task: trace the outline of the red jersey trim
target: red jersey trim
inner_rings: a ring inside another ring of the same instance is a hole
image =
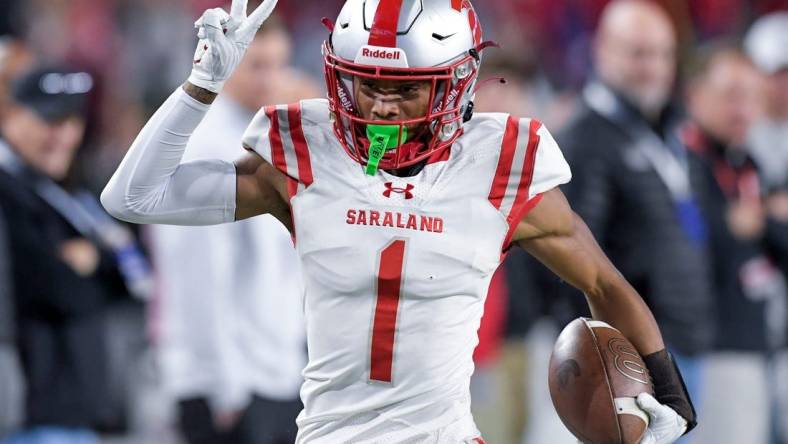
[[[307,187],[312,184],[313,180],[312,170],[308,147],[304,134],[302,126],[302,112],[299,104],[292,104],[288,106],[288,116],[290,135],[292,139],[295,149],[298,167],[298,180]]]
[[[264,108],[265,115],[269,119],[268,140],[270,144],[272,165],[281,172],[307,187],[311,185],[314,180],[308,146],[302,125],[302,110],[299,104],[290,104],[286,109],[282,107],[268,106]],[[286,121],[284,125],[282,120]]]
[[[516,195],[510,211],[506,217],[509,228],[506,236],[502,245],[502,251],[508,250],[515,230],[520,221],[525,217],[530,210],[538,204],[541,199],[541,194],[529,200],[530,188],[533,179],[536,157],[539,145],[540,138],[537,132],[542,126],[541,122],[535,120],[531,120],[529,126],[528,141],[526,151]]]
[[[536,156],[540,138],[537,132],[542,126],[541,122],[535,120],[531,120],[529,126],[529,137],[523,166],[521,171],[520,182],[512,209],[507,217],[510,224],[520,221],[514,217],[519,210],[517,208],[528,200],[530,187],[533,179]]]
[[[515,231],[520,221],[527,216],[528,213],[542,200],[543,194],[540,194],[529,200],[520,208],[516,210],[517,213],[513,219],[515,223],[510,223],[508,232],[502,245],[502,251],[508,251]]]
[[[519,119],[511,115],[507,121],[501,148],[501,152],[490,192],[488,199],[496,209],[500,209],[510,178],[511,170],[517,144],[519,129]]]
[[[267,106],[265,109],[265,113],[270,121],[269,133],[268,135],[271,147],[271,159],[274,167],[286,174],[287,168],[285,154],[279,127],[279,120],[276,107],[274,106]]]

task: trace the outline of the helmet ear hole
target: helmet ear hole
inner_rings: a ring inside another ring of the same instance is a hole
[[[475,70],[478,67],[477,64],[470,60],[460,65],[455,68],[453,73],[455,82],[465,79],[471,75]]]
[[[445,142],[451,140],[459,129],[460,125],[457,121],[453,121],[445,124],[441,127],[440,135],[438,135],[440,140]]]

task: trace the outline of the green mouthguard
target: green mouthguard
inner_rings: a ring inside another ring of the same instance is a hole
[[[399,138],[400,125],[373,125],[369,124],[366,129],[367,136],[370,144],[368,159],[365,172],[369,175],[374,176],[378,170],[379,163],[387,151],[397,148],[399,146],[398,140],[406,141],[407,137],[407,127],[402,127],[402,134]]]

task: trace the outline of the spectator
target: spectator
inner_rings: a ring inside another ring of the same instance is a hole
[[[755,22],[748,32],[745,41],[745,48],[763,74],[767,76],[767,115],[756,124],[751,132],[750,149],[763,174],[765,183],[768,189],[788,187],[788,49],[788,11],[774,13],[763,17]]]
[[[770,13],[756,21],[747,33],[745,40],[745,48],[759,69],[767,78],[767,95],[766,116],[755,125],[750,135],[750,142],[748,146],[763,176],[764,191],[768,193],[767,202],[767,209],[770,215],[767,221],[767,235],[771,238],[770,248],[784,274],[788,276],[788,55],[785,50],[788,45],[788,11]],[[775,415],[779,434],[783,443],[788,443],[788,348],[784,347],[777,355],[775,371],[777,407]]]
[[[84,103],[93,82],[89,74],[60,68],[41,68],[25,74],[12,85],[10,102],[4,103],[0,117],[0,207],[6,219],[5,234],[9,244],[16,316],[16,338],[27,386],[24,427],[3,442],[11,444],[36,443],[56,439],[63,443],[97,443],[98,439],[93,429],[103,411],[107,380],[102,315],[108,296],[125,293],[127,283],[142,284],[140,264],[129,233],[103,213],[103,220],[95,213],[101,209],[94,197],[90,203],[84,195],[64,186],[64,182],[84,133]],[[115,261],[116,253],[126,254],[122,262]],[[130,285],[141,292],[142,285]]]
[[[5,222],[0,212],[0,440],[21,425],[24,407],[23,402],[24,380],[21,373],[18,354],[15,344],[15,327],[13,294],[10,270],[8,240],[6,239]]]
[[[178,401],[179,427],[189,444],[268,444],[293,443],[296,435],[295,419],[302,407],[298,395],[302,382],[301,371],[306,363],[304,322],[302,316],[303,288],[300,266],[290,235],[281,223],[271,216],[267,215],[229,225],[205,227],[151,226],[154,256],[158,267],[162,302],[160,347],[163,355],[165,385]],[[242,135],[258,109],[269,103],[287,103],[316,94],[316,89],[297,72],[288,66],[291,48],[289,36],[282,26],[270,20],[256,36],[237,70],[191,140],[184,159],[222,158],[232,162],[239,153],[226,149],[227,141],[236,140],[240,151]]]
[[[20,40],[10,37],[6,37],[0,36],[0,101],[3,101],[7,95],[7,88],[11,80],[31,68],[34,58],[29,47],[28,47]]]
[[[594,56],[597,78],[585,86],[582,103],[576,116],[557,138],[574,172],[574,179],[564,190],[575,211],[584,219],[611,259],[643,297],[653,312],[667,342],[676,352],[677,361],[691,394],[698,391],[699,356],[710,346],[714,330],[710,316],[711,300],[705,244],[705,229],[694,196],[691,172],[687,168],[687,152],[673,131],[682,118],[670,100],[676,69],[676,37],[668,15],[654,3],[640,0],[622,0],[613,2],[604,10],[596,36]]]
[[[732,46],[719,46],[698,57],[697,67],[691,75],[688,85],[689,108],[695,124],[684,131],[686,143],[699,155],[704,181],[700,199],[709,230],[715,283],[715,310],[718,326],[714,350],[708,357],[705,372],[708,385],[727,388],[708,392],[703,403],[707,420],[697,438],[702,442],[743,442],[765,444],[769,442],[770,424],[770,399],[768,386],[767,353],[780,339],[784,325],[776,326],[767,313],[778,314],[779,310],[785,311],[785,280],[768,256],[765,246],[766,211],[763,204],[757,169],[745,146],[747,135],[761,112],[763,79],[744,53]]]
[[[11,253],[6,235],[5,218],[0,210],[0,440],[19,426],[22,419],[24,406],[23,402],[24,380],[22,376],[16,344],[15,314],[13,296],[12,277],[10,271],[10,257]],[[13,53],[23,45],[10,38],[0,38],[0,103],[5,102],[8,78],[15,65]]]

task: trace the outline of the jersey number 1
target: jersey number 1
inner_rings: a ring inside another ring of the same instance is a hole
[[[392,379],[392,371],[395,335],[404,263],[406,241],[399,239],[391,242],[380,253],[380,264],[377,276],[377,297],[372,332],[370,363],[370,380],[390,383]]]

